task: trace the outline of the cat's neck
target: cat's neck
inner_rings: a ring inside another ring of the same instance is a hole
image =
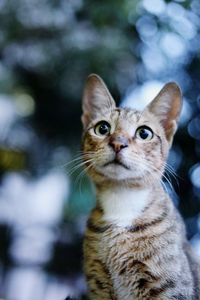
[[[104,220],[113,224],[124,227],[129,226],[133,223],[135,219],[139,218],[152,199],[152,197],[155,193],[155,188],[149,187],[124,187],[115,185],[115,186],[107,188],[103,187],[97,190],[97,200],[104,212],[103,217]],[[160,189],[160,186],[157,186],[157,189]]]

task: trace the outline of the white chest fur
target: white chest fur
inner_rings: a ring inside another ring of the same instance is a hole
[[[106,221],[116,224],[116,225],[125,227],[131,225],[135,219],[139,217],[147,204],[149,200],[150,193],[149,189],[139,189],[117,188],[113,188],[113,189],[105,191],[101,194],[99,199],[101,204],[104,211],[104,215],[103,219]]]

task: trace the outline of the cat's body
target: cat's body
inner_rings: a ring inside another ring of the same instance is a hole
[[[184,227],[179,216],[172,203],[161,187],[160,189],[148,191],[148,197],[146,206],[141,210],[141,214],[130,223],[130,216],[131,204],[127,209],[127,225],[125,215],[114,222],[113,213],[108,209],[109,212],[98,207],[94,209],[89,219],[85,239],[84,252],[85,250],[85,271],[88,282],[91,299],[122,299],[126,300],[141,299],[198,299],[199,292],[194,279],[198,275],[191,273],[191,267],[188,261],[189,250],[189,246],[186,241]],[[122,196],[119,191],[119,201],[123,201],[124,197],[129,197],[128,193]],[[107,218],[111,217],[111,221],[106,221],[104,216],[107,212]],[[136,200],[131,192],[132,201]],[[156,199],[159,192],[159,203]],[[141,197],[136,192],[135,197]]]
[[[166,86],[156,98],[142,113],[131,109],[116,108],[114,102],[104,84],[98,76],[92,75],[88,80],[84,94],[83,113],[82,119],[84,126],[83,158],[87,166],[86,169],[96,185],[97,203],[88,220],[84,244],[84,267],[87,280],[89,297],[93,300],[150,300],[156,299],[165,300],[169,299],[190,300],[200,299],[200,268],[186,239],[185,228],[180,216],[160,182],[165,163],[176,127],[176,120],[180,112],[181,102],[180,92],[177,86],[172,83]]]

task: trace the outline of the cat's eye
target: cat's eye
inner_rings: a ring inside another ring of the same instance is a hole
[[[153,138],[153,132],[149,127],[145,126],[143,126],[139,127],[136,131],[136,137],[140,139],[141,140],[149,141],[150,140]]]
[[[107,135],[111,132],[110,131],[111,127],[109,123],[105,121],[101,121],[97,123],[94,128],[95,134],[102,136]]]

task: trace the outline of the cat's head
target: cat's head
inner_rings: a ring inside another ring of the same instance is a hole
[[[115,103],[106,86],[99,76],[93,74],[88,77],[85,87],[83,98],[83,110],[82,121],[84,130],[83,139],[83,158],[86,165],[86,169],[96,183],[103,181],[125,182],[140,185],[144,182],[148,184],[159,180],[161,177],[174,134],[177,128],[177,122],[181,109],[181,92],[176,83],[167,83],[155,98],[142,112],[128,108],[117,108]]]

